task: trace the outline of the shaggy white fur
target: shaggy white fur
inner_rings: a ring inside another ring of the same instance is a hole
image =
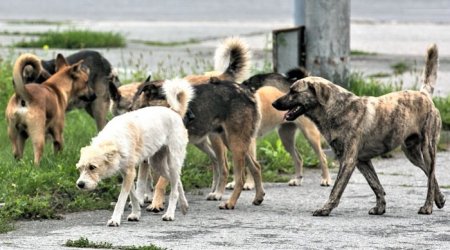
[[[166,92],[166,96],[171,96],[169,104],[172,108],[160,107],[149,107],[126,113],[112,119],[98,135],[92,139],[91,145],[81,149],[81,155],[77,167],[81,173],[76,185],[81,189],[91,190],[95,188],[100,180],[119,172],[124,176],[121,191],[113,215],[106,225],[111,226],[119,226],[128,195],[131,194],[132,211],[128,218],[132,222],[140,219],[140,202],[133,187],[136,174],[135,167],[145,160],[150,158],[150,164],[156,172],[170,181],[171,189],[169,204],[167,211],[163,216],[163,220],[173,220],[177,201],[179,200],[183,214],[187,213],[188,205],[180,179],[181,168],[185,157],[188,140],[188,134],[183,124],[182,117],[193,94],[193,88],[183,80],[176,79],[165,83],[171,85]]]

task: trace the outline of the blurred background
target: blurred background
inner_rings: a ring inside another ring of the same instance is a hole
[[[143,78],[147,71],[159,72],[161,77],[170,77],[177,74],[198,73],[212,69],[212,54],[219,41],[227,36],[238,35],[245,38],[249,42],[254,54],[253,61],[255,72],[270,71],[272,66],[272,30],[293,27],[295,0],[240,0],[220,1],[196,0],[189,1],[177,0],[155,1],[123,0],[109,0],[91,1],[87,0],[69,1],[48,0],[44,1],[20,0],[18,1],[0,1],[0,56],[14,58],[18,53],[31,50],[43,58],[54,57],[56,52],[71,53],[63,48],[56,48],[51,45],[17,46],[19,42],[36,40],[48,31],[83,30],[119,33],[125,40],[123,44],[109,48],[98,48],[108,60],[124,74],[123,78]],[[437,90],[438,95],[447,95],[450,91],[440,82],[450,82],[448,62],[450,55],[450,1],[442,0],[423,1],[419,0],[390,1],[350,0],[350,27],[351,71],[378,78],[382,82],[400,84],[405,87],[416,85],[426,47],[434,41],[440,47],[441,65]]]

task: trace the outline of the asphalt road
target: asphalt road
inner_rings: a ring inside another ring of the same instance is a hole
[[[19,222],[17,230],[0,236],[0,249],[63,249],[62,245],[68,240],[74,240],[85,237],[93,241],[101,241],[123,246],[130,245],[139,246],[153,244],[171,249],[345,249],[351,248],[366,249],[448,249],[450,245],[450,211],[448,205],[440,210],[435,207],[432,215],[417,215],[419,207],[424,204],[426,193],[426,179],[422,171],[408,163],[402,155],[396,155],[393,159],[375,160],[374,165],[387,194],[387,210],[384,216],[372,216],[368,214],[369,209],[375,205],[375,197],[360,172],[356,170],[349,183],[338,208],[328,217],[313,217],[312,212],[323,205],[332,188],[319,186],[319,169],[307,169],[303,186],[297,187],[290,187],[285,184],[277,184],[265,183],[266,198],[261,206],[251,205],[254,191],[244,191],[235,209],[228,211],[218,209],[219,202],[204,200],[208,190],[197,191],[187,196],[190,206],[188,214],[184,216],[177,209],[175,221],[165,222],[161,220],[161,215],[144,212],[140,222],[123,222],[119,228],[110,228],[105,226],[113,211],[99,211],[69,214],[62,220],[54,220]],[[450,153],[440,152],[437,159],[437,179],[448,200],[450,196],[450,173],[449,169]],[[333,168],[331,173],[334,180],[337,169]],[[225,199],[229,196],[231,192],[226,192]],[[123,220],[128,215],[129,211],[124,214]]]

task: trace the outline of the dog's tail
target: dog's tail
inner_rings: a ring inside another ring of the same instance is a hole
[[[420,90],[427,93],[431,96],[433,94],[436,81],[437,77],[438,59],[438,49],[436,45],[437,44],[432,44],[428,49],[427,51],[425,67],[424,72],[424,82]]]
[[[26,101],[30,101],[30,95],[25,88],[25,84],[32,80],[36,79],[39,75],[42,70],[40,59],[36,56],[32,54],[26,53],[19,56],[15,62],[13,69],[13,82],[15,93],[19,96]]]
[[[181,117],[184,117],[188,109],[188,105],[190,101],[194,98],[194,89],[189,82],[183,79],[175,79],[171,80],[166,80],[162,87],[163,92],[169,105],[171,109],[180,114]]]
[[[236,82],[241,82],[248,77],[249,72],[250,68],[250,63],[251,55],[248,44],[241,39],[237,37],[230,37],[223,41],[215,51],[214,62],[214,67],[215,71],[222,72],[223,78],[224,80],[228,80]]]
[[[309,70],[308,72],[306,69],[306,68],[300,66],[292,69],[291,69],[285,73],[285,75],[289,82],[293,83],[296,81],[306,77],[310,76]]]

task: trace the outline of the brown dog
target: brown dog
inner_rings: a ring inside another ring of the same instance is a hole
[[[13,74],[15,94],[9,100],[6,110],[6,116],[8,124],[8,134],[13,146],[13,154],[16,159],[20,159],[23,155],[24,145],[27,138],[30,137],[33,143],[34,157],[34,164],[39,164],[44,149],[45,139],[46,135],[50,135],[54,141],[53,143],[55,152],[62,150],[63,146],[63,133],[65,112],[69,102],[75,98],[85,99],[89,101],[95,98],[95,94],[91,92],[88,86],[88,78],[89,74],[87,69],[82,68],[81,61],[70,66],[62,55],[58,53],[56,61],[57,72],[42,84],[24,84],[20,70],[15,69]],[[19,63],[14,66],[22,68],[25,66]]]
[[[321,186],[327,186],[331,185],[331,178],[329,173],[327,160],[321,146],[321,134],[313,122],[304,116],[302,116],[291,122],[284,120],[284,113],[273,108],[271,104],[277,99],[285,94],[289,91],[289,87],[297,80],[310,75],[305,69],[300,67],[287,71],[286,76],[276,73],[257,74],[241,83],[247,86],[254,90],[258,100],[261,117],[261,123],[258,132],[258,137],[262,137],[269,132],[277,128],[279,136],[284,147],[291,156],[295,169],[295,176],[287,183],[291,186],[296,186],[301,185],[303,178],[303,161],[301,156],[297,150],[295,144],[297,130],[301,130],[316,154],[319,160],[319,164],[322,170],[322,177],[320,183]],[[252,189],[254,185],[253,179],[247,173],[247,179],[243,189]],[[227,184],[227,188],[233,188],[234,182]],[[256,154],[256,147],[251,150]]]
[[[108,60],[102,56],[99,52],[90,50],[82,50],[66,57],[67,62],[72,65],[82,60],[83,66],[89,69],[89,75],[88,84],[97,97],[88,101],[85,99],[72,98],[66,110],[76,108],[83,108],[95,119],[98,132],[104,127],[107,121],[107,116],[110,104],[110,96],[108,90],[109,83],[120,85],[117,75],[113,70]],[[57,71],[56,63],[55,59],[49,60],[42,60],[36,56],[31,54],[26,54],[20,56],[16,61],[16,65],[20,65],[23,67],[14,67],[14,74],[21,74],[24,84],[33,83],[42,83]]]
[[[293,84],[288,93],[273,103],[274,107],[280,110],[288,110],[285,116],[287,120],[291,121],[303,114],[314,121],[335,152],[336,157],[340,163],[340,169],[328,201],[322,208],[314,212],[314,216],[328,216],[332,210],[338,205],[341,197],[355,167],[359,169],[376,195],[376,206],[368,212],[373,215],[381,215],[385,213],[385,192],[379,181],[371,161],[372,158],[390,151],[399,146],[412,163],[423,170],[428,178],[428,190],[425,204],[419,210],[419,214],[432,214],[433,200],[439,209],[445,205],[445,198],[439,188],[435,175],[435,157],[441,129],[441,121],[439,112],[435,107],[432,100],[432,95],[436,79],[438,62],[438,52],[435,44],[428,49],[424,82],[421,91],[401,91],[392,93],[379,97],[359,97],[348,91],[320,77],[308,77],[300,80]]]

